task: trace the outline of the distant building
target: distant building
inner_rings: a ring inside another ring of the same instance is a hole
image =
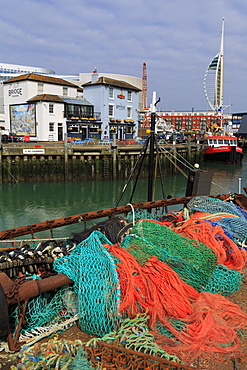
[[[177,131],[205,133],[208,131],[219,130],[219,128],[224,129],[227,125],[227,127],[232,124],[232,114],[225,114],[219,115],[214,111],[193,111],[163,111],[157,112],[157,127],[161,126],[160,127],[160,132],[165,131]],[[142,133],[143,134],[150,129],[150,120],[151,118],[150,109],[140,112],[140,118]]]
[[[43,68],[27,66],[26,66],[15,64],[0,63],[0,82],[5,81],[11,78],[16,77],[22,74],[33,73],[44,75],[48,75],[55,74],[55,72],[51,70]]]

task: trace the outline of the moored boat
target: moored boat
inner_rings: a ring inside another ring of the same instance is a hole
[[[243,157],[243,148],[239,147],[237,142],[237,138],[233,136],[208,136],[204,138],[204,161],[217,162],[232,164],[241,162]]]

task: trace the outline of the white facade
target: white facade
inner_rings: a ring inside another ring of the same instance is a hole
[[[78,92],[78,87],[64,80],[55,78],[41,76],[33,74],[28,74],[17,77],[4,82],[5,124],[5,128],[19,136],[29,136],[31,140],[44,141],[55,140],[53,141],[63,140],[64,134],[67,130],[66,123],[66,118],[64,114],[65,106],[65,102],[62,98],[80,99],[82,92]]]
[[[43,68],[26,66],[14,64],[9,64],[0,62],[0,81],[5,81],[11,78],[18,76],[22,74],[31,73],[35,73],[43,75],[51,74],[55,74],[55,72],[51,70]]]

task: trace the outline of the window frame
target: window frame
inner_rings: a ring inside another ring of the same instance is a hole
[[[127,106],[127,119],[132,119],[132,107],[131,106]]]
[[[114,88],[111,86],[109,86],[109,99],[114,99]]]
[[[110,117],[114,117],[114,104],[109,104],[108,109],[108,116]],[[110,113],[110,109],[112,109],[112,114]]]
[[[49,103],[49,114],[54,114],[54,104],[53,103]]]
[[[127,100],[128,102],[132,102],[132,92],[133,91],[129,90],[127,92]]]
[[[49,132],[53,132],[54,134],[55,130],[55,122],[49,122]]]

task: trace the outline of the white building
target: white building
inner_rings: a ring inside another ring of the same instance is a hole
[[[3,82],[4,90],[5,128],[19,137],[28,137],[34,141],[59,141],[64,139],[64,133],[67,133],[68,137],[76,137],[82,139],[94,137],[100,139],[104,137],[110,138],[115,131],[118,139],[128,139],[136,136],[138,129],[138,112],[139,89],[125,82],[102,77],[98,78],[97,73],[92,73],[92,81],[85,84],[83,89],[75,84],[62,79],[30,73],[13,78]]]
[[[77,113],[82,117],[88,118],[84,124],[84,137],[88,136],[88,119],[93,117],[93,105],[82,98],[82,89],[75,85],[67,81],[57,78],[32,74],[21,75],[3,82],[4,88],[5,124],[5,128],[21,137],[28,136],[33,140],[42,141],[47,141],[52,140],[56,141],[63,140],[64,134],[67,130],[69,122],[74,122],[70,119]]]

